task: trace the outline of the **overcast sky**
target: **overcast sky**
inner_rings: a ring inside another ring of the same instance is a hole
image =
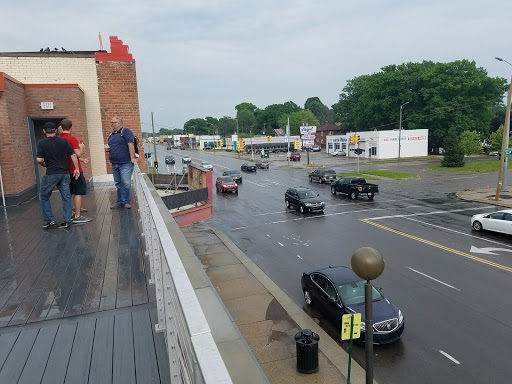
[[[337,102],[346,81],[360,75],[375,73],[385,65],[428,60],[446,62],[461,59],[473,60],[492,76],[510,78],[512,67],[493,58],[498,55],[512,63],[512,40],[511,36],[512,0],[414,0],[402,1],[380,0],[181,0],[91,0],[75,1],[49,0],[43,1],[17,0],[3,2],[0,26],[0,52],[37,51],[42,47],[64,47],[69,50],[88,51],[99,49],[98,32],[102,32],[104,48],[110,51],[108,36],[114,35],[128,45],[136,61],[142,128],[149,131],[151,110],[159,127],[180,128],[190,118],[235,116],[234,106],[242,102],[250,102],[261,108],[271,104],[292,101],[303,107],[308,97],[318,96],[328,107]]]

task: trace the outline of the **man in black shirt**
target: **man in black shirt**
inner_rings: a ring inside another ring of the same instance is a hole
[[[51,122],[46,122],[43,128],[46,138],[37,143],[37,156],[36,161],[48,169],[42,179],[40,191],[40,199],[45,223],[42,228],[49,228],[57,225],[51,209],[50,198],[54,187],[58,188],[62,199],[63,221],[57,228],[69,228],[71,220],[71,213],[72,207],[70,189],[69,190],[70,178],[68,155],[69,155],[75,167],[73,176],[76,180],[80,175],[77,157],[71,145],[65,138],[57,137],[57,126]]]

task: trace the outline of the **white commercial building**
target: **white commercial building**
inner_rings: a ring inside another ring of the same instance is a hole
[[[415,130],[401,130],[401,135],[399,130],[374,131],[350,132],[344,135],[332,135],[326,137],[326,151],[329,155],[335,151],[343,151],[350,157],[356,157],[355,148],[361,148],[363,152],[359,157],[366,158],[387,159],[399,157],[399,151],[401,158],[428,156],[428,129],[417,129]],[[359,144],[350,144],[350,137],[355,134],[359,135],[360,139]],[[399,150],[399,136],[400,136],[401,145]]]

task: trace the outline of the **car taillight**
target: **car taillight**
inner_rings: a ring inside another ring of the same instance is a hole
[[[362,191],[362,187],[358,187],[357,189],[361,192]]]

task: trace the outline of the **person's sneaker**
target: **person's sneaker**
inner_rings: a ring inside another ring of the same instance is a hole
[[[120,209],[124,207],[123,205],[116,204],[110,207],[111,210]]]
[[[92,219],[85,217],[81,215],[80,216],[76,218],[74,217],[71,219],[72,223],[78,224],[79,223],[86,223],[91,221]]]
[[[127,209],[131,209],[131,205],[129,204],[124,204],[124,208]]]
[[[63,229],[68,228],[70,227],[70,223],[68,222],[62,222],[58,227],[58,228]]]
[[[49,221],[51,222],[46,222],[43,226],[42,224],[42,228],[46,228],[45,229],[53,227],[57,225],[56,221]]]

